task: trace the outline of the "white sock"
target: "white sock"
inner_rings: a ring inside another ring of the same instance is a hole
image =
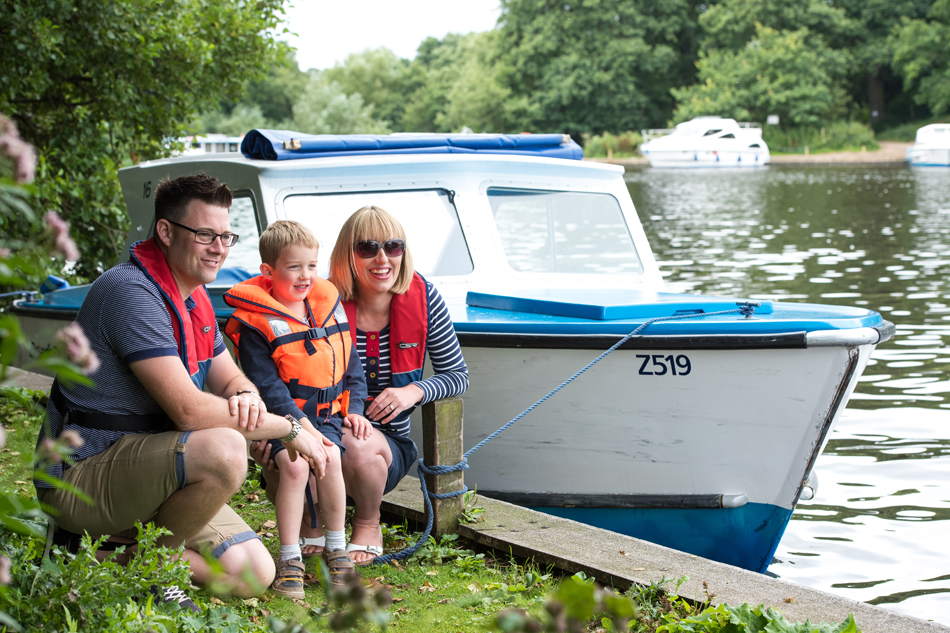
[[[345,548],[345,530],[335,531],[329,530],[325,530],[326,544],[326,549],[329,551],[333,551]]]
[[[302,560],[301,546],[298,544],[293,545],[280,545],[279,558],[282,562],[284,560],[295,559]]]

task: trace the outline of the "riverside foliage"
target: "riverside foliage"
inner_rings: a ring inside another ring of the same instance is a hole
[[[75,271],[92,279],[116,262],[128,231],[129,222],[115,172],[119,167],[146,158],[166,156],[173,149],[168,140],[183,136],[195,112],[212,109],[224,98],[240,98],[248,81],[261,77],[278,50],[274,33],[283,13],[283,0],[169,0],[143,3],[137,0],[4,0],[0,12],[0,54],[5,66],[0,82],[0,110],[15,120],[24,139],[36,146],[40,158],[36,183],[36,207],[56,210],[73,225],[84,228],[75,236],[81,253]],[[17,217],[0,218],[0,230],[5,235],[22,235],[30,228]]]

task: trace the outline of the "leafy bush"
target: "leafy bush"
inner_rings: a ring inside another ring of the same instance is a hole
[[[101,562],[96,559],[96,550],[102,541],[93,541],[86,534],[76,555],[54,549],[52,557],[43,558],[42,541],[7,534],[0,541],[0,546],[12,562],[12,581],[0,594],[4,611],[25,630],[94,631],[138,631],[147,629],[189,631],[204,630],[203,619],[189,618],[191,612],[179,611],[177,603],[161,605],[149,591],[151,585],[189,587],[189,566],[179,558],[182,546],[177,551],[155,546],[156,539],[169,531],[149,525],[139,528],[139,551],[125,567],[115,561],[114,556]],[[124,547],[115,553],[122,554]]]
[[[642,136],[636,132],[628,131],[617,135],[606,132],[599,136],[585,136],[584,143],[584,157],[625,157],[634,156],[642,142]]]
[[[950,118],[944,116],[942,117],[934,117],[924,120],[904,123],[894,127],[881,131],[876,134],[877,140],[885,141],[906,142],[914,142],[916,139],[916,133],[918,129],[924,126],[935,123],[946,123],[950,122]]]
[[[777,126],[765,126],[763,130],[763,138],[772,153],[803,153],[806,145],[811,153],[848,150],[859,150],[863,145],[868,151],[880,148],[875,140],[873,130],[865,124],[852,121],[837,121],[824,126],[804,126],[782,129]]]

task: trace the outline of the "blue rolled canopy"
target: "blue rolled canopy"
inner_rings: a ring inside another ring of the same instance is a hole
[[[306,158],[382,154],[483,153],[529,155],[580,160],[583,156],[583,149],[566,134],[408,134],[386,135],[312,135],[283,130],[255,130],[247,132],[241,144],[241,151],[246,158],[268,160],[289,160]]]

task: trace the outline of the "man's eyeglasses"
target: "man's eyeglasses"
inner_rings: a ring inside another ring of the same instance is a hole
[[[368,259],[376,257],[381,247],[387,257],[397,257],[403,255],[405,248],[405,240],[396,238],[389,240],[381,244],[378,241],[368,240],[359,241],[354,244],[354,251],[359,257]]]
[[[221,238],[222,245],[226,247],[230,247],[235,245],[239,239],[239,235],[231,233],[218,234],[207,230],[197,230],[170,220],[166,220],[171,224],[190,231],[195,234],[195,241],[201,244],[213,244],[217,238]]]

